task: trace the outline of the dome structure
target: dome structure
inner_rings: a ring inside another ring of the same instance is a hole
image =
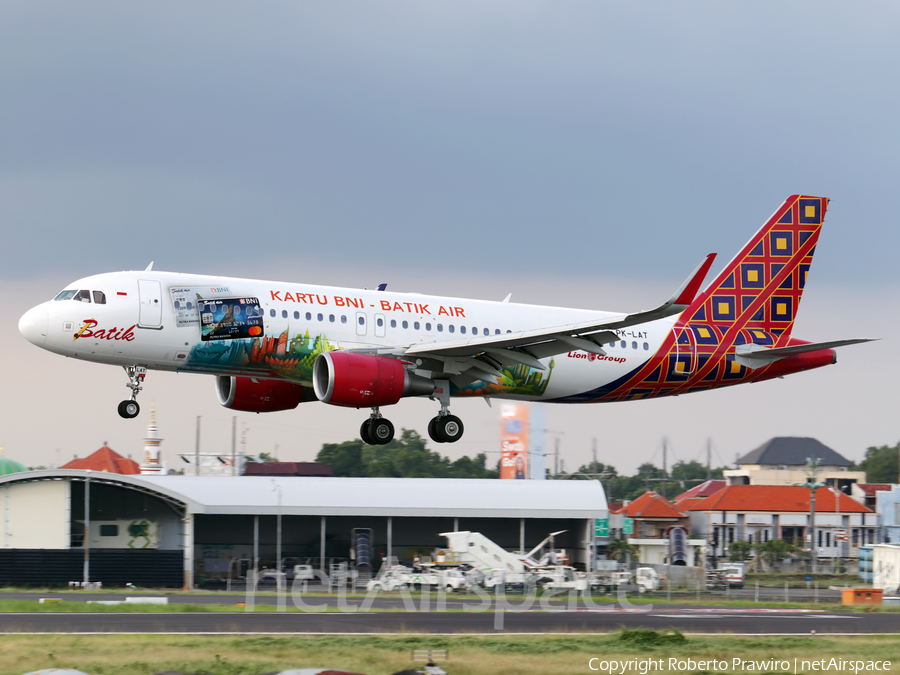
[[[27,471],[27,467],[18,462],[0,456],[0,476],[15,473]]]

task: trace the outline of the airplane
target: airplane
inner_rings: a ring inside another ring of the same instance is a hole
[[[329,405],[372,409],[359,434],[368,445],[390,443],[395,427],[380,411],[406,397],[427,397],[439,404],[439,412],[428,424],[429,437],[439,443],[459,441],[465,429],[462,421],[450,412],[451,397],[480,397],[558,403],[629,401],[685,394],[780,377],[836,363],[835,347],[870,341],[860,338],[815,343],[794,338],[792,330],[829,199],[795,194],[787,199],[703,292],[699,290],[716,256],[710,254],[664,304],[646,311],[620,313],[511,303],[509,295],[501,302],[393,292],[382,286],[372,290],[154,271],[152,262],[146,270],[98,274],[73,282],[51,300],[30,309],[19,319],[19,333],[38,347],[68,357],[124,367],[132,395],[118,405],[121,417],[136,418],[140,409],[136,399],[149,369],[215,375],[218,401],[228,409],[260,413],[295,409],[300,403],[317,400]]]

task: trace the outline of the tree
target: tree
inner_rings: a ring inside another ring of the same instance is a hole
[[[866,452],[865,459],[852,468],[856,471],[865,471],[867,483],[895,483],[900,482],[900,448],[900,443],[894,446],[869,447]]]
[[[324,444],[315,460],[330,467],[335,476],[364,477],[470,478],[499,478],[499,470],[486,469],[486,455],[481,453],[472,458],[465,456],[454,461],[428,449],[425,440],[415,431],[403,429],[400,436],[385,445],[366,445],[359,439],[338,444]]]
[[[276,462],[279,460],[267,452],[260,452],[257,456],[253,457],[248,457],[247,460],[249,462],[256,462],[260,463],[265,462]]]
[[[673,480],[689,480],[695,483],[707,480],[707,467],[696,460],[688,462],[680,461],[675,463],[672,468],[670,475]],[[712,479],[723,479],[723,468],[714,468],[709,473]]]
[[[629,555],[635,555],[637,551],[637,548],[626,540],[622,539],[613,539],[607,546],[608,555],[612,558],[620,562],[626,560]]]
[[[732,542],[729,546],[729,560],[733,562],[741,562],[745,560],[749,557],[753,547],[750,542],[742,540],[738,540]]]
[[[770,539],[769,541],[757,544],[756,549],[757,553],[762,556],[769,565],[773,565],[777,561],[797,551],[796,547],[781,539]]]

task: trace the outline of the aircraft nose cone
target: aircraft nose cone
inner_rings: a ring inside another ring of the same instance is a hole
[[[31,309],[20,318],[18,325],[19,332],[30,342],[39,347],[43,347],[48,335],[49,315],[47,310],[43,306],[38,306]]]

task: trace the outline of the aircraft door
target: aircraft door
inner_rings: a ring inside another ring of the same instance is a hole
[[[385,337],[386,329],[386,322],[385,318],[383,314],[376,314],[374,317],[375,321],[375,325],[374,330],[376,337]]]
[[[365,336],[367,332],[367,318],[365,312],[356,312],[356,319],[357,323],[356,328],[356,334],[359,336]]]
[[[162,314],[162,298],[160,282],[155,280],[138,280],[138,286],[140,307],[139,311],[138,328],[162,329],[162,324],[161,320]]]
[[[677,329],[676,350],[676,357],[675,372],[686,376],[695,373],[697,366],[697,351],[696,340],[693,331],[688,327]]]

